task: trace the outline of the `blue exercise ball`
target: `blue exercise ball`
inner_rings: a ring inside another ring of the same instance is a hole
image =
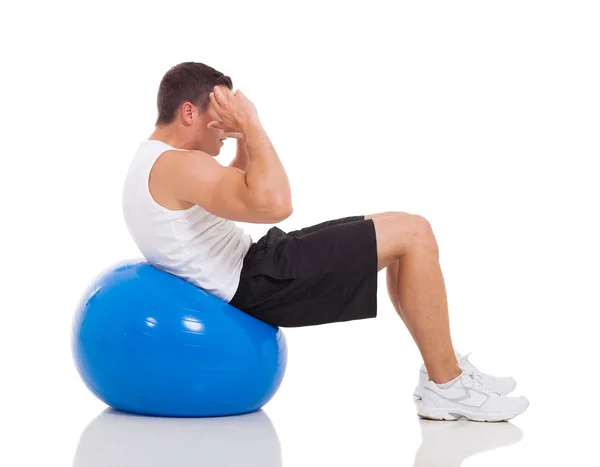
[[[100,399],[117,410],[148,415],[194,417],[223,416],[252,412],[261,408],[274,396],[284,376],[287,360],[286,340],[281,330],[256,319],[179,277],[161,270],[142,260],[128,260],[116,264],[102,272],[88,288],[79,302],[73,322],[72,348],[75,365],[85,384]]]

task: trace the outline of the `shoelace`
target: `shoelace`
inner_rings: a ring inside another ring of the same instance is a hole
[[[472,352],[470,352],[462,357],[458,365],[461,369],[465,370],[469,374],[471,374],[478,378],[478,381],[482,382],[482,374],[468,359]]]
[[[481,375],[474,365],[469,362],[468,358],[471,354],[471,351],[465,355],[458,361],[457,366],[467,374],[473,378],[481,382]]]
[[[481,391],[491,394],[496,394],[500,395],[501,394],[488,388],[483,386],[481,374],[479,373],[473,365],[463,364],[463,361],[468,355],[461,360],[457,365],[463,372],[464,374],[472,380],[474,387]]]
[[[477,369],[472,365],[468,359],[472,352],[470,352],[463,356],[462,357],[459,363],[460,364],[461,364],[468,367],[471,371],[476,372],[477,372]]]

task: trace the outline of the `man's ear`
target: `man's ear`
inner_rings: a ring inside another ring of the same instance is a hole
[[[185,119],[189,122],[192,120],[193,116],[193,106],[189,103],[184,103],[182,107],[182,114]]]

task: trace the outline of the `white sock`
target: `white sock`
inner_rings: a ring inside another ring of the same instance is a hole
[[[457,377],[448,382],[441,384],[436,383],[439,388],[445,389],[450,387],[460,378],[461,374],[460,373]]]

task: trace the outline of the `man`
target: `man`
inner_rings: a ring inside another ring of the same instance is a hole
[[[523,397],[507,397],[516,384],[513,378],[495,378],[480,372],[454,350],[451,340],[445,286],[439,263],[437,242],[428,221],[421,216],[400,212],[389,212],[331,220],[287,234],[275,226],[255,243],[235,222],[276,224],[292,214],[291,192],[286,172],[258,117],[254,104],[239,89],[233,94],[231,78],[202,63],[186,62],[173,67],[163,76],[158,93],[158,117],[155,130],[148,140],[142,142],[129,168],[123,191],[123,207],[126,224],[141,252],[151,264],[179,276],[247,313],[272,325],[287,327],[315,325],[376,317],[377,273],[385,267],[388,293],[395,309],[409,330],[424,360],[415,394],[420,417],[451,421],[462,416],[472,420],[507,420],[523,412],[530,403]],[[237,156],[227,168],[214,159],[229,136],[237,139]]]

